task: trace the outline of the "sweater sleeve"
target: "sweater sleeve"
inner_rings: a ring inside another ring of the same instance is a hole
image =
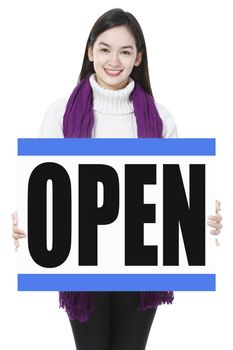
[[[162,134],[163,138],[177,138],[177,130],[175,122],[173,117],[170,111],[166,109],[163,105],[156,103],[156,106],[159,114],[163,122],[163,132]]]
[[[47,110],[44,116],[39,135],[40,138],[62,138],[64,137],[63,132],[63,114],[64,116],[67,101],[64,97],[52,103]]]

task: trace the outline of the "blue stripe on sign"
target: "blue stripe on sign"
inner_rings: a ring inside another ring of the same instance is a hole
[[[215,274],[97,274],[18,274],[18,290],[21,291],[72,291],[167,291],[212,291],[216,290]]]
[[[127,155],[162,155],[171,156],[175,155],[180,156],[211,156],[215,155],[215,139],[157,139],[151,138],[129,139],[100,139],[86,138],[46,139],[18,139],[18,156],[40,156],[44,155],[50,156],[55,155],[59,156],[78,155]]]

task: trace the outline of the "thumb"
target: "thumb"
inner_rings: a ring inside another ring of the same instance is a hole
[[[13,225],[17,225],[18,223],[18,214],[16,210],[15,212],[13,212],[11,216],[12,216]]]

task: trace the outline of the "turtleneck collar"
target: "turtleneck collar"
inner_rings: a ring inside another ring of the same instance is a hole
[[[134,111],[133,104],[129,99],[129,97],[135,86],[135,83],[130,77],[128,85],[124,88],[119,90],[112,90],[102,87],[97,83],[95,74],[92,74],[89,79],[92,88],[93,94],[93,110],[105,114],[114,115],[119,114],[119,115],[132,113]]]

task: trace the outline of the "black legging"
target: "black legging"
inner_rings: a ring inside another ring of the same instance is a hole
[[[77,320],[71,321],[71,323],[77,350],[143,350],[145,349],[151,326],[155,315],[156,309],[151,309],[144,311],[138,311],[137,309],[139,302],[139,292],[96,292],[95,301],[95,310],[89,321],[82,323]]]

